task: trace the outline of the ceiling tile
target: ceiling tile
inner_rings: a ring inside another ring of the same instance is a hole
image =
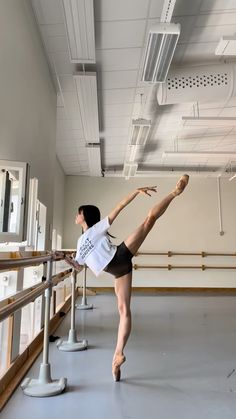
[[[95,0],[94,4],[95,14],[95,20],[104,21],[122,20],[133,19],[142,19],[147,17],[149,2],[149,0],[118,0],[120,1],[114,0],[101,0],[99,1]]]
[[[138,69],[140,60],[141,52],[141,48],[130,48],[128,49],[117,49],[101,50],[97,50],[96,55],[96,59],[98,64],[99,64],[102,71],[126,70],[131,70]]]
[[[104,133],[106,136],[106,138],[110,136],[111,137],[124,137],[128,138],[129,132],[129,128],[124,127],[118,128],[111,127],[107,127],[104,132]]]
[[[201,27],[223,25],[235,25],[236,23],[236,12],[226,13],[222,12],[224,13],[216,13],[211,15],[207,14],[201,15],[197,17],[195,24],[196,27]]]
[[[74,80],[72,75],[59,75],[58,78],[60,85],[61,90],[64,92],[75,92],[75,85]]]
[[[207,43],[189,43],[186,47],[182,63],[195,63],[204,62],[208,60],[209,61],[213,60],[214,61],[219,61],[219,58],[215,56],[215,51],[217,44],[216,42],[211,42]]]
[[[180,16],[195,15],[199,13],[200,11],[201,5],[207,0],[188,0],[186,1],[176,1],[176,2],[173,15],[176,16]]]
[[[75,90],[73,91],[63,91],[62,94],[65,108],[66,112],[71,108],[76,108],[77,106],[79,110],[78,98]]]
[[[57,128],[60,130],[83,130],[82,123],[80,119],[76,120],[70,120],[66,119],[68,120],[57,120]]]
[[[219,11],[236,10],[236,7],[235,0],[204,0],[202,3],[201,8],[201,12],[209,12],[213,13],[214,12]]]
[[[127,103],[132,104],[134,99],[135,89],[133,88],[130,88],[126,89],[109,89],[98,92],[102,95],[102,100],[105,105],[110,104],[122,104]]]
[[[151,0],[150,6],[149,17],[152,18],[160,18],[162,12],[164,1],[165,0],[161,1]]]
[[[56,53],[66,53],[68,49],[68,45],[67,40],[65,36],[52,36],[48,37],[47,35],[43,35],[44,41],[46,45],[47,50],[49,54]]]
[[[50,54],[51,59],[54,64],[55,70],[57,74],[57,75],[68,74],[66,75],[73,74],[76,72],[76,66],[70,63],[69,53],[67,50],[66,52],[56,53]]]
[[[73,130],[69,129],[71,130],[58,130],[57,133],[57,138],[60,142],[61,139],[67,140],[82,140],[83,143],[84,141],[84,135],[82,130]]]
[[[103,107],[104,116],[105,118],[115,116],[115,117],[119,117],[130,116],[133,109],[133,103],[128,103],[130,104],[113,104],[107,105]]]
[[[130,126],[131,118],[129,117],[121,117],[118,116],[114,117],[110,117],[104,118],[104,124],[105,128],[115,127],[119,128],[120,127],[124,127],[128,128]]]
[[[190,34],[189,41],[190,43],[203,42],[214,42],[218,43],[219,42],[221,37],[224,36],[233,36],[235,32],[235,26],[233,25],[226,25],[222,26],[215,26],[213,31],[211,26],[203,28],[202,27],[194,28],[191,35]]]
[[[32,2],[37,19],[38,23],[41,24],[58,24],[63,23],[63,12],[62,5],[61,1],[55,0],[32,0]]]
[[[104,89],[114,89],[127,88],[131,88],[136,86],[136,82],[138,73],[139,72],[130,70],[131,71],[121,71],[103,72],[98,74],[98,76],[100,80],[100,86]]]
[[[135,21],[126,21],[110,22],[96,23],[96,48],[99,49],[126,48],[140,48],[143,46],[143,42],[145,33],[146,20],[139,20]]]
[[[61,24],[52,24],[40,25],[40,28],[43,34],[44,32],[47,37],[59,37],[63,36],[66,37],[66,29],[64,23],[59,23]]]

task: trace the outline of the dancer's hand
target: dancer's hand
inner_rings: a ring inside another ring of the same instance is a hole
[[[60,257],[60,258],[64,258],[65,254],[64,252],[60,251],[53,251],[52,253],[54,257],[55,255],[55,258]]]
[[[81,268],[81,267],[76,260],[67,255],[65,257],[65,261],[74,268],[78,270]]]
[[[157,190],[157,186],[151,186],[149,187],[142,187],[137,189],[141,194],[145,194],[146,195],[151,196],[151,193],[148,192],[155,192],[156,194]]]

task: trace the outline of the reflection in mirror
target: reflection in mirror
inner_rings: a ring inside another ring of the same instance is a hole
[[[0,160],[0,242],[11,241],[15,241],[22,242],[25,238],[25,223],[27,208],[26,201],[27,203],[27,186],[29,167],[27,163],[9,161],[5,160]]]

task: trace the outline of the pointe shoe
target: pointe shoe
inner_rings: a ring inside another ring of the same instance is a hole
[[[123,354],[121,355],[116,355],[113,360],[112,367],[112,373],[114,381],[116,382],[120,381],[121,375],[120,367],[126,360],[125,356]]]
[[[189,175],[185,174],[184,175],[183,174],[177,183],[174,191],[175,196],[177,196],[181,194],[184,190],[188,183],[189,179]]]

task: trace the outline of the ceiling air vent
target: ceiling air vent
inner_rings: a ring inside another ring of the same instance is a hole
[[[234,86],[234,77],[235,69],[233,65],[229,64],[222,64],[218,65],[208,65],[185,68],[177,68],[170,71],[166,82],[160,85],[157,91],[157,100],[159,105],[174,104],[178,104],[188,102],[199,102],[226,101],[234,94],[233,90]]]

